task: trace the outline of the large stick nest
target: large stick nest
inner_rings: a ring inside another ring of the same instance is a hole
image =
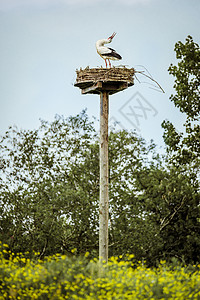
[[[133,68],[120,67],[104,68],[93,68],[91,69],[88,67],[84,69],[80,68],[80,70],[76,70],[77,76],[76,81],[74,85],[83,88],[89,85],[89,84],[99,82],[99,81],[104,82],[125,82],[129,84],[130,86],[134,84],[134,79],[135,69]]]

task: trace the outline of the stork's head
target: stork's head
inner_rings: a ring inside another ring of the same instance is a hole
[[[115,31],[108,39],[109,43],[113,41],[112,40],[116,34]]]

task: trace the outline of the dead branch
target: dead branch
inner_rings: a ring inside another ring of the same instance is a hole
[[[177,213],[182,207],[184,203],[184,199],[185,201],[184,196],[180,204],[180,205],[175,208],[172,214],[171,213],[164,218],[161,222],[160,231],[162,231],[171,221]]]
[[[135,70],[135,73],[137,73],[141,74],[146,77],[153,81],[154,82],[155,82],[162,92],[165,93],[165,92],[159,83],[154,79],[153,78],[153,77],[148,75],[143,72],[145,71],[139,71]]]
[[[159,83],[154,79],[152,79],[154,78],[144,73],[144,71],[136,71],[135,69],[135,73],[138,73],[143,75],[151,80],[156,83],[162,92],[165,93],[165,92]]]

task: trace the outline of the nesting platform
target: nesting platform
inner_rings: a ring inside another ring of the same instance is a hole
[[[113,94],[123,90],[133,85],[134,83],[134,76],[135,72],[134,68],[119,67],[105,68],[92,68],[92,70],[88,67],[84,69],[76,70],[77,76],[74,86],[78,87],[82,90],[82,94],[88,94],[86,93],[95,94],[99,94],[103,91],[107,91],[109,94]]]

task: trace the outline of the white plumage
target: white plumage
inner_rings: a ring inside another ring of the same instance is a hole
[[[116,34],[115,32],[107,39],[102,39],[97,41],[96,44],[96,49],[98,54],[105,60],[106,67],[107,69],[107,61],[108,59],[109,65],[111,68],[111,64],[110,59],[113,60],[121,60],[122,58],[114,49],[104,46],[106,44],[110,43]]]

